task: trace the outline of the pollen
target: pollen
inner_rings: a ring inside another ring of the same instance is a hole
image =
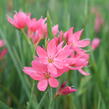
[[[53,63],[53,59],[49,58],[48,61],[49,63]]]

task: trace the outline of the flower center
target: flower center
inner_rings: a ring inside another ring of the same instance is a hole
[[[49,72],[45,73],[45,78],[48,79],[50,78],[50,74],[48,73]]]
[[[53,63],[53,59],[49,58],[48,57],[48,61],[49,63]]]

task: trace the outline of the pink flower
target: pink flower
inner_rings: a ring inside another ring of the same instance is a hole
[[[64,35],[63,35],[65,40],[68,41],[68,39],[73,33],[74,28],[72,26],[69,30],[64,33]]]
[[[52,32],[55,37],[59,31],[58,29],[58,25],[54,25],[56,26],[52,27]]]
[[[8,50],[6,48],[4,49],[0,52],[0,60],[4,58],[3,57],[7,54]]]
[[[67,82],[64,82],[56,93],[56,96],[63,95],[67,95],[73,92],[77,91],[77,89],[75,89],[69,86],[66,86]]]
[[[83,48],[89,45],[90,43],[90,41],[88,40],[80,40],[80,38],[82,34],[83,30],[79,30],[81,31],[78,31],[70,35],[69,34],[68,40],[68,44],[72,44],[73,48]]]
[[[100,32],[100,30],[102,26],[104,23],[104,21],[102,17],[100,16],[102,15],[96,15],[94,29],[95,27],[95,32],[98,32],[96,33]]]
[[[36,33],[37,31],[42,34],[42,36],[48,37],[47,36],[47,23],[45,23],[47,19],[47,18],[42,19],[44,18],[40,18],[37,23],[37,26]]]
[[[31,18],[33,19],[29,18],[27,22],[28,31],[31,32],[35,32],[37,28],[38,24],[37,26],[37,22],[36,18]]]
[[[46,22],[46,17],[45,19],[41,18],[38,20],[35,19],[37,18],[31,18],[33,19],[29,18],[28,22],[27,20],[28,31],[33,32],[41,31],[39,32],[42,33],[47,32],[47,26],[45,25],[48,25],[44,22]]]
[[[96,17],[95,18],[95,23],[94,28],[96,33],[100,32],[100,30],[103,24],[104,24],[104,20],[101,13],[100,12],[97,8],[93,8],[92,11],[92,13],[94,13]]]
[[[92,49],[94,50],[98,47],[100,43],[100,39],[98,38],[94,38],[91,45]]]
[[[61,31],[59,32],[57,37],[55,37],[56,43],[57,45],[61,43],[63,40],[64,42],[63,34],[65,34]]]
[[[32,78],[32,79],[37,80],[39,81],[37,85],[37,86],[40,91],[45,91],[47,89],[48,83],[51,87],[55,88],[58,87],[59,83],[56,78],[55,80],[55,78],[60,76],[62,73],[60,74],[54,75],[56,76],[52,75],[53,74],[49,72],[46,65],[43,64],[38,62],[38,60],[37,62],[36,60],[32,62],[32,67],[24,67],[23,71]]]
[[[73,52],[71,56],[72,60],[71,58],[69,63],[70,63],[69,69],[72,70],[77,70],[82,74],[86,76],[91,74],[86,72],[82,69],[88,65],[89,58],[89,54],[87,54],[85,50],[79,49],[75,49],[77,50]]]
[[[0,40],[0,47],[3,47],[5,44],[3,40]]]
[[[38,32],[40,31],[34,32],[32,32],[28,31],[28,35],[29,37],[32,41],[34,45],[39,43],[41,40],[42,39],[44,38],[42,33]]]
[[[13,19],[8,16],[7,17],[8,22],[17,28],[20,29],[24,28],[26,25],[26,21],[27,23],[29,16],[30,18],[30,15],[25,13],[21,11],[17,12],[14,16]]]
[[[36,50],[38,55],[37,59],[42,63],[47,65],[48,69],[49,72],[53,74],[57,74],[57,72],[58,74],[57,69],[61,69],[61,70],[68,66],[68,58],[71,54],[72,50],[71,50],[69,45],[64,45],[66,46],[62,47],[63,46],[63,42],[62,42],[58,45],[56,45],[56,41],[55,38],[50,41],[49,42],[47,46],[47,50],[46,50],[43,48],[39,46],[38,46]]]
[[[32,38],[33,43],[36,44],[40,42],[40,40],[46,37],[47,37],[47,24],[45,23],[46,21],[46,17],[45,19],[41,18],[42,19],[36,20],[34,17],[33,19],[29,19],[28,23],[27,21],[28,31],[28,35],[30,38],[31,40]]]
[[[8,50],[5,48],[1,51],[0,52],[0,60],[3,59],[3,58],[7,53]],[[0,40],[0,47],[3,47],[5,44],[3,40]]]

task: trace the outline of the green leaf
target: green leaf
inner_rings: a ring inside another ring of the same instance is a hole
[[[11,108],[6,104],[4,102],[0,101],[0,109],[13,109]]]
[[[91,76],[85,76],[87,77],[82,77],[80,85],[78,91],[78,95],[80,95],[86,92],[86,90],[87,90],[91,80]]]
[[[53,38],[52,29],[52,22],[48,11],[47,13],[47,22],[48,34],[49,39],[52,39]]]
[[[17,72],[18,70],[18,75],[24,88],[27,95],[29,98],[29,92],[30,94],[28,87],[30,86],[27,87],[28,84],[27,83],[26,77],[25,79],[23,73],[22,75],[22,70],[20,66],[18,65],[20,65],[17,59],[19,58],[16,59],[15,57],[16,57],[14,54],[12,49],[5,36],[7,35],[3,34],[5,33],[0,30],[0,34],[3,39],[5,42],[6,46],[8,50],[8,54],[9,53],[12,60],[14,64],[14,67],[15,65]]]

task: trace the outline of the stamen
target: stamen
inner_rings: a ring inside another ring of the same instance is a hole
[[[50,78],[50,74],[49,73],[45,73],[45,78],[48,79]]]
[[[49,58],[48,57],[48,61],[49,63],[53,63],[53,59]]]

